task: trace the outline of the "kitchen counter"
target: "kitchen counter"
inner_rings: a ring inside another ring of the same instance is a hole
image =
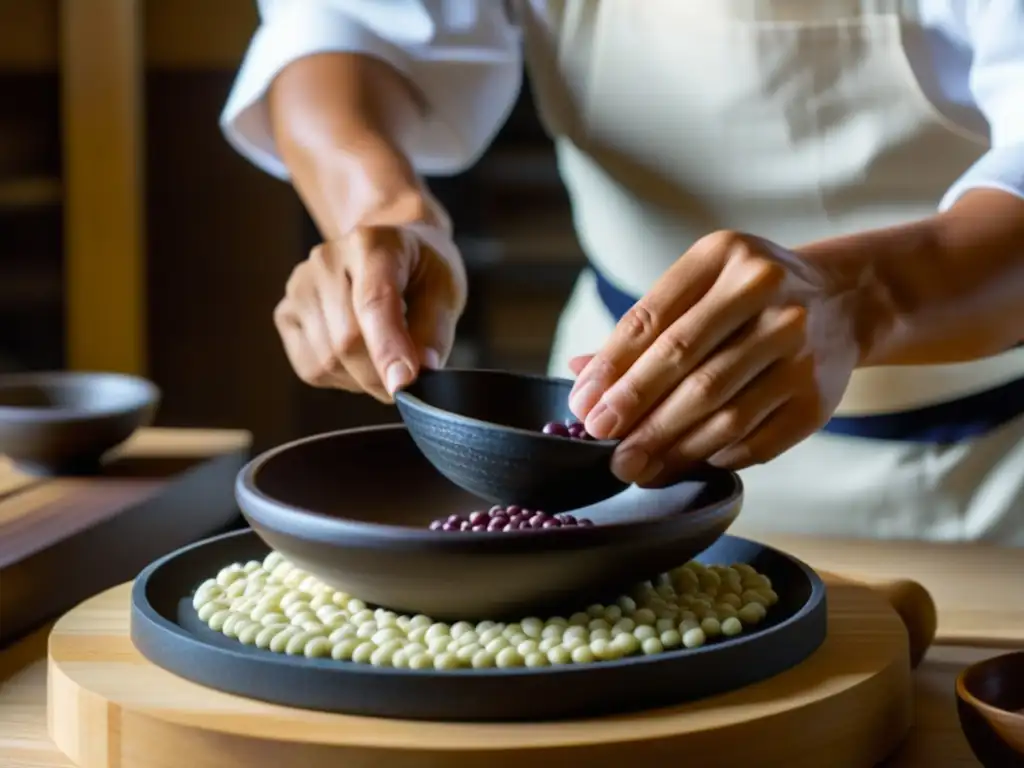
[[[897,754],[883,764],[884,768],[976,768],[979,764],[973,757],[958,727],[953,690],[955,676],[965,665],[1000,652],[996,649],[935,646],[915,674],[916,700],[916,723],[908,739]],[[6,768],[72,768],[73,764],[56,749],[48,737],[46,725],[46,628],[0,654],[0,764]],[[754,753],[749,764],[756,765]]]
[[[1020,551],[987,546],[857,541],[759,534],[747,529],[741,533],[801,558],[818,569],[838,573],[870,583],[909,578],[927,587],[940,611],[936,642],[915,675],[916,722],[902,749],[885,764],[887,768],[958,768],[977,765],[957,724],[953,684],[957,674],[969,664],[1015,647],[1024,648],[1024,602],[1008,602],[1006,586],[1024,580],[1024,558]],[[7,768],[44,768],[73,766],[54,747],[46,731],[46,640],[49,629],[45,628],[0,652],[0,766]],[[236,432],[193,430],[142,430],[124,449],[131,455],[187,456],[208,455],[234,448],[249,436]],[[34,479],[21,475],[0,457],[0,498],[10,498]]]
[[[792,553],[816,567],[873,582],[896,578],[913,578],[928,587],[940,611],[937,641],[915,674],[916,725],[900,751],[885,763],[886,768],[957,768],[977,765],[958,727],[954,693],[955,677],[964,666],[1014,647],[1024,647],[1024,605],[1007,605],[1005,585],[1024,578],[1024,557],[1017,551],[983,546],[829,540],[804,537],[763,535],[756,538]],[[51,744],[46,731],[46,628],[0,653],[0,764],[7,768],[44,768],[72,766]]]

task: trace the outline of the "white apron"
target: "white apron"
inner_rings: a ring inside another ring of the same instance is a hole
[[[578,235],[595,271],[624,296],[641,296],[676,258],[704,234],[721,229],[745,230],[787,246],[931,216],[944,192],[986,149],[987,141],[941,116],[922,92],[905,52],[905,32],[916,20],[913,0],[550,0],[543,18],[523,9],[528,63],[540,114],[555,141],[561,172],[571,196]],[[1024,418],[1016,418],[980,436],[944,444],[819,433],[768,464],[743,471],[747,497],[737,531],[780,530],[856,536],[960,540],[985,539],[1024,546]],[[941,366],[880,367],[856,372],[837,415],[855,418],[910,410],[983,392],[1024,377],[1024,348],[975,363]],[[567,376],[569,358],[599,349],[616,323],[598,292],[594,270],[580,277],[559,326],[549,370]]]

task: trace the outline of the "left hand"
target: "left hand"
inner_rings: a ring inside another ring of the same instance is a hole
[[[648,486],[668,482],[688,466],[703,461],[734,470],[773,459],[820,428],[832,416],[860,359],[855,312],[858,289],[801,256],[756,237],[721,231],[703,238],[676,262],[618,324],[610,339],[596,355],[574,359],[572,366],[578,377],[569,401],[572,410],[595,438],[622,438],[613,459],[612,469],[622,480]]]

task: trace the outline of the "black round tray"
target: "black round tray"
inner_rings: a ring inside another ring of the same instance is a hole
[[[708,563],[746,562],[771,579],[779,598],[763,624],[734,638],[717,640],[701,647],[584,665],[530,668],[435,671],[382,668],[357,663],[282,655],[244,645],[208,628],[197,616],[190,599],[199,585],[232,562],[264,558],[269,547],[250,530],[223,535],[186,547],[149,565],[139,576],[132,590],[131,635],[134,645],[147,660],[181,677],[224,692],[292,707],[357,715],[426,720],[479,721],[545,720],[588,717],[667,706],[731,691],[781,673],[809,657],[825,640],[827,625],[825,584],[806,564],[773,549],[738,537],[725,536],[696,559]]]

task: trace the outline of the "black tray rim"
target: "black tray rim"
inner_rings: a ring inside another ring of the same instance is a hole
[[[827,635],[827,588],[820,576],[804,562],[765,544],[740,537],[725,535],[715,543],[730,540],[754,546],[797,567],[812,589],[806,602],[792,615],[772,626],[728,639],[721,639],[696,649],[675,649],[651,657],[635,656],[589,665],[569,665],[537,668],[430,670],[395,669],[321,659],[231,649],[203,641],[176,622],[163,617],[150,603],[147,594],[150,581],[180,558],[200,548],[211,548],[247,539],[270,551],[270,547],[251,529],[215,536],[182,548],[151,563],[134,581],[131,592],[130,633],[134,647],[151,663],[192,682],[231,694],[284,706],[353,715],[393,717],[404,719],[464,721],[502,721],[528,719],[518,715],[492,715],[482,709],[459,716],[426,717],[421,715],[346,709],[327,709],[305,706],[290,695],[266,697],[267,686],[260,678],[311,670],[331,671],[333,678],[347,678],[352,686],[377,681],[451,682],[460,680],[496,683],[514,678],[548,682],[555,686],[571,685],[596,671],[668,666],[683,659],[700,659],[772,640],[794,650],[790,657],[766,672],[764,668],[738,675],[741,681],[706,696],[719,695],[779,675],[805,661],[819,649]],[[209,664],[234,663],[257,668],[261,674],[249,675],[227,686],[214,684],[195,673],[194,663],[200,656]],[[624,711],[604,709],[590,713],[567,712],[564,718]],[[209,575],[196,577],[194,588]],[[682,696],[677,703],[694,700]]]

